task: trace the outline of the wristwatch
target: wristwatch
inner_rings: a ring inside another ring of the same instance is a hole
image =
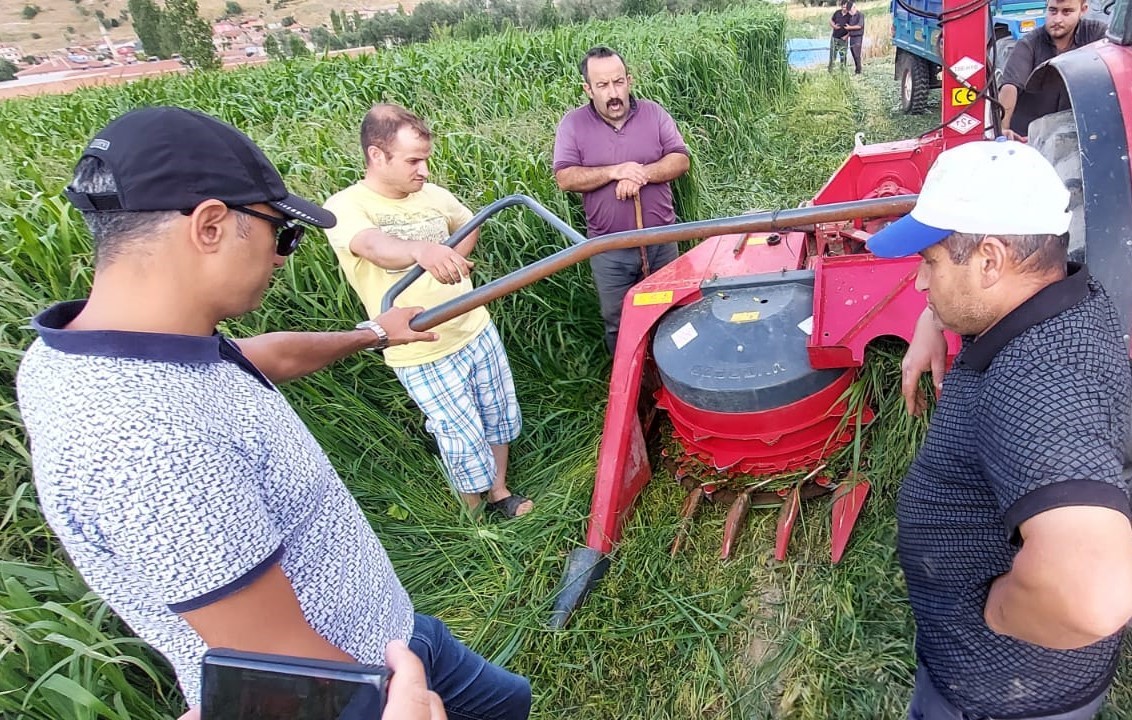
[[[380,324],[373,320],[367,320],[357,324],[354,329],[367,329],[372,331],[378,338],[378,343],[370,348],[372,350],[383,350],[389,346],[389,338],[387,332]]]

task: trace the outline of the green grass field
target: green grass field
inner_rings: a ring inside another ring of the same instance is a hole
[[[861,465],[875,486],[843,563],[829,565],[829,500],[806,502],[785,563],[773,561],[774,511],[753,509],[731,562],[717,560],[726,507],[703,506],[678,557],[668,557],[684,491],[661,471],[645,489],[603,582],[564,631],[550,631],[544,625],[568,551],[583,543],[610,370],[587,269],[575,267],[492,305],[516,374],[526,425],[512,452],[511,486],[536,499],[535,513],[508,523],[477,523],[463,514],[427,444],[422,420],[390,372],[371,357],[353,357],[284,391],[315,433],[375,526],[420,611],[439,615],[472,647],[532,679],[535,718],[621,719],[694,718],[900,718],[911,690],[913,627],[895,554],[894,496],[925,426],[905,416],[898,399],[898,346],[877,348],[861,382],[871,390],[878,418],[862,439]],[[579,203],[556,191],[549,165],[554,126],[564,110],[582,101],[572,65],[589,45],[605,41],[623,50],[643,96],[659,100],[674,114],[693,152],[693,172],[677,188],[681,217],[700,220],[760,208],[793,207],[814,193],[844,159],[858,130],[871,142],[914,136],[937,120],[897,116],[891,59],[874,58],[862,78],[787,72],[781,49],[787,21],[778,9],[739,7],[721,15],[593,23],[530,36],[514,32],[472,43],[443,42],[360,58],[304,62],[0,104],[0,492],[0,717],[24,720],[162,719],[183,707],[167,668],[86,591],[51,537],[35,507],[27,452],[11,387],[21,351],[32,339],[26,319],[50,300],[82,296],[90,281],[89,244],[80,219],[58,194],[80,149],[92,132],[121,111],[146,103],[177,103],[215,113],[251,133],[299,191],[322,199],[360,174],[355,132],[364,109],[379,98],[401,102],[429,117],[437,134],[433,175],[476,209],[508,193],[525,192],[582,228]],[[316,235],[279,274],[261,310],[229,325],[236,335],[274,329],[342,329],[362,316],[323,239]],[[562,243],[535,220],[513,212],[486,227],[476,260],[480,283],[559,249]],[[1106,718],[1132,703],[1132,673],[1125,667]]]

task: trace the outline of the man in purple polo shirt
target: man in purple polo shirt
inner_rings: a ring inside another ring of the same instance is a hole
[[[563,190],[582,193],[589,238],[644,227],[669,225],[676,221],[670,182],[689,170],[689,153],[672,117],[657,103],[631,95],[632,80],[621,57],[608,47],[598,46],[588,51],[580,64],[584,91],[592,102],[568,113],[559,124],[556,135],[553,169],[558,186]],[[604,321],[606,345],[611,353],[615,349],[623,301],[626,292],[642,278],[678,257],[677,244],[615,250],[599,254],[590,260]]]

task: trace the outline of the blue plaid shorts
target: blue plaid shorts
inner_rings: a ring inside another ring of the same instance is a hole
[[[490,446],[508,444],[518,437],[521,427],[521,415],[505,350],[494,324],[489,322],[488,326],[466,346],[452,355],[422,365],[392,368],[411,397],[427,418],[426,427],[435,437],[451,483],[458,492],[467,494],[484,492],[492,488],[497,467]]]

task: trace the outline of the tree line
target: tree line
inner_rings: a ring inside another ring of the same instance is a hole
[[[379,13],[369,18],[362,18],[359,12],[330,11],[330,27],[318,26],[310,31],[311,44],[320,51],[369,46],[379,49],[396,45],[423,42],[442,37],[474,39],[499,32],[508,27],[535,30],[620,16],[642,16],[668,12],[676,14],[724,10],[730,5],[729,0],[619,0],[612,2],[599,0],[541,0],[425,0],[409,15],[400,5],[396,13]],[[165,0],[163,8],[154,0],[128,0],[128,11],[145,54],[165,59],[178,55],[186,65],[195,69],[218,69],[222,64],[212,42],[212,26],[200,16],[197,0]],[[299,57],[311,54],[300,36],[285,30],[268,36],[264,43],[264,52],[275,58]],[[240,4],[229,0],[225,15],[239,14]]]
[[[725,9],[732,3],[726,0],[558,0],[459,0],[453,2],[426,0],[408,14],[399,6],[396,13],[380,13],[365,20],[358,12],[330,11],[330,26],[313,27],[310,34],[311,42],[319,51],[369,46],[380,49],[394,45],[422,42],[443,37],[474,39],[499,32],[508,27],[535,30],[620,16],[642,16],[668,12],[678,14]],[[289,57],[288,47],[297,47],[283,32],[266,50],[277,57]]]
[[[212,26],[200,16],[197,0],[165,0],[164,7],[158,6],[155,0],[128,0],[128,11],[133,20],[133,26],[144,51],[147,55],[165,59],[178,55],[185,64],[194,69],[217,69],[221,67],[221,61],[212,42]]]

